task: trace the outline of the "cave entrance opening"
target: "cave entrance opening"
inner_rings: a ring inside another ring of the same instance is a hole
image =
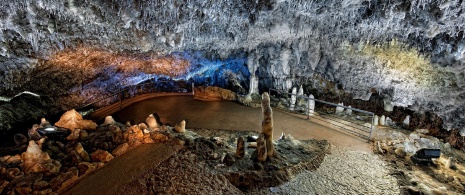
[[[269,92],[271,99],[271,106],[284,111],[299,114],[306,115],[308,120],[313,122],[327,124],[335,127],[347,133],[360,137],[369,141],[371,140],[375,130],[374,119],[374,113],[367,111],[338,104],[316,99],[311,95],[307,96],[303,94],[291,93],[276,89],[271,89],[270,87]]]

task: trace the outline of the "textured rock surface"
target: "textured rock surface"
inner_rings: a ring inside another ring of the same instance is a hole
[[[64,113],[61,117],[59,121],[55,123],[55,127],[56,126],[68,129],[74,132],[73,130],[76,129],[80,129],[95,130],[97,126],[96,123],[90,120],[84,120],[82,116],[76,111],[74,109]],[[79,136],[79,132],[77,132],[77,137]]]
[[[258,80],[258,88],[254,83],[251,92],[272,87],[289,91],[293,86],[304,85],[304,93],[314,89],[314,95],[351,93],[353,98],[366,100],[376,93],[394,106],[403,106],[420,113],[431,111],[440,116],[446,129],[457,129],[465,136],[465,89],[463,25],[465,18],[462,14],[464,7],[462,2],[457,0],[445,1],[420,0],[364,1],[360,0],[346,1],[261,1],[158,1],[154,0],[136,1],[75,0],[58,2],[49,0],[36,1],[20,0],[2,2],[0,20],[0,38],[2,42],[0,46],[0,91],[2,102],[0,113],[2,128],[10,130],[12,123],[29,119],[32,111],[34,116],[42,116],[49,107],[57,112],[75,108],[80,104],[126,86],[162,75],[173,76],[187,79],[192,78],[199,84],[207,83],[249,88],[248,77],[250,73]],[[178,55],[174,52],[203,50],[210,60],[208,66],[200,59],[188,66],[186,62],[195,57],[195,52],[188,55]],[[211,76],[225,64],[215,63],[214,59],[237,59],[238,68],[232,68],[228,71],[219,71],[222,76]],[[33,106],[18,97],[10,99],[18,94],[34,100],[39,106]],[[239,71],[246,64],[247,73],[234,73]],[[21,105],[16,110],[14,105]]]
[[[227,89],[223,89],[218,87],[206,86],[208,87],[196,87],[194,97],[198,99],[205,100],[236,100],[236,94],[232,91]]]

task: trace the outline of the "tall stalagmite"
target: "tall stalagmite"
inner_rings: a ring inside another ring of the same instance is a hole
[[[262,112],[263,116],[262,125],[262,133],[264,136],[266,141],[266,145],[268,157],[276,156],[276,153],[274,149],[273,142],[273,118],[272,109],[270,105],[270,98],[268,93],[264,92],[262,95]]]

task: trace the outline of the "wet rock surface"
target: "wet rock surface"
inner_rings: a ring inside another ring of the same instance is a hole
[[[236,100],[236,93],[230,90],[221,88],[219,87],[209,86],[205,87],[201,86],[195,88],[194,98],[202,100],[214,101],[223,100],[228,100],[232,101]]]

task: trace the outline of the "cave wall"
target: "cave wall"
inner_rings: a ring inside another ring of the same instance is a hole
[[[463,27],[465,20],[463,11],[465,6],[461,1],[397,0],[388,1],[374,0],[347,0],[339,1],[323,0],[307,1],[293,0],[189,1],[173,0],[166,1],[152,0],[70,0],[57,2],[52,0],[19,0],[0,3],[0,94],[4,107],[12,97],[24,91],[53,98],[56,105],[47,105],[57,110],[75,107],[90,97],[103,95],[109,91],[159,77],[174,79],[191,79],[199,84],[227,86],[238,85],[247,90],[250,75],[258,77],[259,89],[275,88],[289,90],[294,86],[305,85],[305,93],[331,94],[331,98],[368,100],[373,97],[419,114],[432,112],[443,120],[443,127],[448,130],[455,129],[465,136],[465,79],[464,58],[465,46]],[[6,109],[1,109],[0,117],[3,121],[14,116]]]

